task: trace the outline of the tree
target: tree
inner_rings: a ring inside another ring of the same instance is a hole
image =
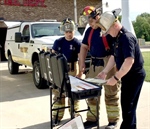
[[[137,16],[136,19],[137,20],[132,22],[134,27],[134,28],[137,38],[143,38],[147,41],[150,41],[150,23],[149,25],[150,21],[150,14],[146,13],[142,13],[142,14]]]
[[[121,22],[122,17],[123,16],[119,15],[118,20]]]

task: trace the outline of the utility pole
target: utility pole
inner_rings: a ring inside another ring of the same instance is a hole
[[[74,16],[75,22],[77,25],[77,4],[76,0],[74,0]]]
[[[121,5],[122,3],[122,18],[121,22],[124,27],[126,28],[136,36],[132,23],[130,19],[130,10],[129,3],[130,5],[129,0],[122,0]]]
[[[102,2],[101,6],[101,10],[102,14],[104,11],[103,7],[106,6],[104,7],[108,7],[108,2],[103,2],[103,0],[101,0],[101,4]]]

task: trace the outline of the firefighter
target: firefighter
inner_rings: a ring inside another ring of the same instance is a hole
[[[76,76],[78,75],[79,71],[78,59],[79,55],[80,49],[81,44],[78,39],[74,37],[75,29],[76,31],[76,26],[74,22],[74,21],[69,18],[67,18],[63,20],[60,26],[60,31],[64,33],[64,37],[62,37],[58,39],[54,42],[54,44],[52,48],[52,52],[55,53],[57,52],[58,53],[64,54],[65,58],[66,57],[69,67],[69,75]],[[63,98],[55,103],[53,107],[53,108],[64,107],[65,105],[65,98],[63,94]],[[63,117],[64,113],[64,109],[60,109],[62,110],[59,110],[58,119],[57,123],[54,124],[58,124],[61,120]],[[53,100],[56,101],[59,96],[59,91],[56,89],[54,89],[53,92],[54,96]],[[56,116],[57,112],[58,111],[52,111],[53,121],[55,121]],[[79,108],[78,101],[75,101],[75,110],[79,110],[77,109]],[[68,103],[70,103],[69,100]]]
[[[80,60],[79,66],[81,74],[85,69],[85,63],[84,63],[88,50],[90,51],[91,57],[91,65],[89,71],[86,75],[87,79],[88,77],[92,78],[96,77],[98,73],[102,71],[107,63],[108,60],[110,56],[110,47],[108,43],[107,45],[107,40],[109,40],[109,34],[107,37],[103,37],[103,39],[101,35],[101,30],[96,24],[97,19],[99,19],[101,11],[100,9],[95,9],[94,7],[90,6],[86,6],[83,11],[83,15],[85,15],[88,17],[88,21],[90,26],[85,33],[85,35],[83,39],[80,51],[80,55],[79,62]],[[119,93],[118,95],[120,85],[118,83],[113,86],[115,87],[110,87],[109,85],[105,85],[104,87],[105,93],[105,101],[107,114],[108,120],[108,125],[104,128],[107,129],[114,129],[117,125],[117,123],[119,119]],[[92,99],[88,99],[88,104],[92,112],[88,111],[87,114],[86,122],[84,122],[85,127],[88,127],[93,126],[97,124],[96,117],[94,117],[93,114],[96,116],[97,116],[96,111],[96,98],[90,98]],[[113,75],[116,71],[115,66],[108,74],[108,78]],[[105,40],[106,42],[102,41]]]
[[[145,71],[143,67],[143,63],[144,63],[143,59],[138,43],[137,39],[133,34],[123,27],[117,18],[121,10],[122,9],[116,9],[116,10],[105,12],[102,14],[98,24],[102,29],[103,33],[105,33],[109,34],[113,37],[112,40],[111,44],[114,44],[114,51],[109,60],[107,65],[103,70],[103,71],[98,74],[98,77],[104,79],[112,67],[116,66],[118,70],[114,75],[108,78],[107,83],[110,87],[113,87],[120,79],[121,81],[121,98],[122,116],[123,120],[120,129],[137,129],[136,124],[137,124],[136,119],[136,110],[139,97],[143,83],[144,79],[146,75]]]

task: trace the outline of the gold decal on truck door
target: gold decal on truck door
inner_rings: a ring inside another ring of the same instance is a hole
[[[28,47],[20,47],[20,51],[24,53],[27,53]]]

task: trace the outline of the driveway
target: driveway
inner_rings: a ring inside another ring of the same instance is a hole
[[[50,124],[49,107],[50,109],[49,100],[49,89],[41,90],[38,89],[34,86],[32,78],[32,70],[28,68],[20,67],[21,69],[19,74],[15,75],[10,75],[7,69],[7,62],[2,62],[4,63],[0,63],[0,129],[50,129]],[[138,129],[150,129],[150,83],[145,82],[143,86],[143,87],[140,98],[137,111]],[[104,129],[108,122],[107,121],[107,117],[105,109],[104,98],[104,93],[102,89],[101,103],[100,122],[100,129]],[[66,109],[64,118],[63,119],[62,123],[69,119],[70,117],[68,110],[69,109]],[[80,103],[80,108],[85,107],[85,102],[83,99]],[[86,117],[86,113],[85,112],[81,114],[83,118],[84,122]],[[119,123],[120,124],[121,122],[121,117]],[[119,125],[118,128],[116,129],[119,129]]]

